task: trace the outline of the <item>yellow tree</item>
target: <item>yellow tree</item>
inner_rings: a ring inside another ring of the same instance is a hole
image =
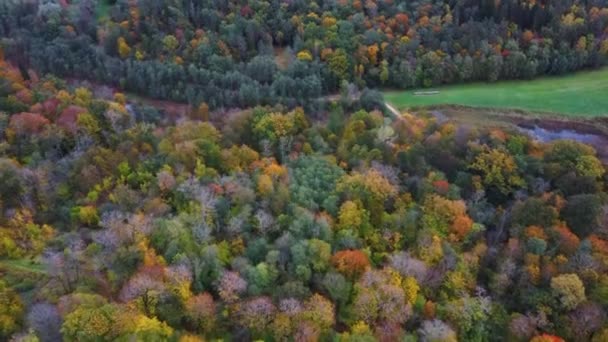
[[[364,201],[366,208],[370,213],[371,219],[371,223],[376,226],[381,225],[382,216],[384,209],[384,204],[386,200],[397,195],[397,189],[378,171],[373,169],[363,173],[356,172],[350,175],[346,175],[341,179],[337,185],[338,192],[343,194],[350,199],[361,199]]]
[[[265,174],[261,174],[258,178],[257,187],[258,192],[263,196],[266,196],[270,194],[274,191],[274,186],[271,177]]]
[[[109,304],[98,306],[91,306],[85,305],[78,307],[66,315],[61,330],[64,340],[68,342],[75,341],[97,341],[110,340],[116,337],[120,333],[115,329],[117,322],[117,316],[119,311],[116,305]]]
[[[520,174],[516,163],[513,157],[505,151],[497,149],[492,149],[488,147],[484,147],[483,151],[477,155],[470,167],[472,170],[480,173],[485,186],[497,188],[502,193],[506,195],[511,193],[516,188],[524,185],[524,181]]]
[[[0,257],[19,258],[26,256],[36,256],[40,254],[46,245],[46,242],[54,236],[54,229],[47,225],[39,225],[34,223],[31,213],[25,209],[17,211],[13,218],[8,222],[7,227],[0,226]]]
[[[0,339],[7,338],[14,332],[18,330],[20,325],[20,321],[24,311],[24,308],[22,302],[17,293],[7,286],[6,283],[0,280]]]
[[[341,205],[338,217],[338,222],[337,229],[351,229],[354,231],[359,231],[360,229],[368,224],[369,215],[365,209],[359,207],[357,203],[353,201],[346,201]]]
[[[309,50],[304,50],[297,53],[297,59],[304,61],[312,61],[313,59],[313,57]]]
[[[453,201],[434,194],[427,197],[422,208],[423,212],[422,222],[423,228],[427,229],[444,237],[448,237],[452,240],[457,241],[461,240],[472,228],[473,222],[466,213],[466,205],[463,200]]]
[[[207,121],[209,121],[209,107],[207,103],[203,102],[195,109],[194,109],[191,114],[191,118],[194,120]]]
[[[118,50],[120,57],[124,59],[130,56],[131,52],[131,48],[123,37],[119,37],[117,41],[118,49]]]
[[[582,282],[576,274],[562,274],[551,279],[551,287],[560,300],[563,306],[567,311],[575,308],[579,304],[586,300],[584,284]]]

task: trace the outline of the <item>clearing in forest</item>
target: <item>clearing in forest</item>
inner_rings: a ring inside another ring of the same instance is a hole
[[[507,108],[538,112],[549,112],[562,114],[570,116],[608,116],[608,68],[595,71],[586,71],[559,77],[545,77],[532,80],[508,81],[493,83],[475,83],[440,87],[433,89],[439,93],[426,95],[415,95],[419,90],[397,91],[385,91],[385,99],[389,103],[400,109],[424,106],[448,104],[492,108]]]

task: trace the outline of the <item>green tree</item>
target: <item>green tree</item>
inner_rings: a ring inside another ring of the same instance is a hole
[[[300,205],[311,210],[324,209],[335,215],[337,209],[337,197],[335,193],[335,188],[338,181],[344,174],[343,170],[337,166],[331,160],[318,157],[311,157],[305,156],[297,159],[289,163],[290,171],[290,190],[293,200]]]
[[[595,152],[593,148],[584,144],[570,140],[560,140],[553,143],[545,155],[544,160],[546,164],[545,168],[548,175],[554,179],[555,179],[573,170],[577,170],[581,174],[594,173],[598,171],[591,171],[595,169],[594,164],[588,156],[595,156]]]
[[[338,80],[339,81],[346,80],[350,80],[350,73],[352,69],[350,63],[349,58],[345,50],[341,49],[338,49],[329,56],[328,61],[329,68]]]
[[[563,209],[561,213],[562,218],[568,223],[568,225],[576,235],[582,238],[586,237],[595,231],[600,225],[600,215],[602,211],[602,202],[599,196],[590,194],[583,194],[569,197],[566,205]]]
[[[118,322],[116,321],[119,312],[119,308],[112,304],[106,304],[99,306],[80,306],[66,315],[61,330],[65,341],[110,341],[117,337],[118,333],[116,327]]]
[[[558,214],[555,208],[548,204],[543,200],[539,198],[529,198],[522,202],[517,202],[514,206],[512,212],[512,220],[514,224],[518,224],[522,227],[534,226],[549,227],[553,225],[558,218]]]

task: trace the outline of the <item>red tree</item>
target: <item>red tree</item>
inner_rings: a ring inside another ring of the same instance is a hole
[[[370,262],[368,256],[364,253],[358,250],[344,250],[338,252],[331,258],[331,262],[338,271],[344,274],[349,277],[357,277],[367,270],[370,266]]]
[[[36,134],[41,132],[46,126],[50,124],[49,120],[43,117],[42,115],[33,113],[24,112],[11,116],[9,126],[11,128],[19,135]]]

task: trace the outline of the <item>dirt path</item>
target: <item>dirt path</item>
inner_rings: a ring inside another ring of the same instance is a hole
[[[387,102],[385,102],[385,105],[388,110],[389,110],[392,115],[394,119],[399,119],[401,115],[401,113],[393,106]]]

